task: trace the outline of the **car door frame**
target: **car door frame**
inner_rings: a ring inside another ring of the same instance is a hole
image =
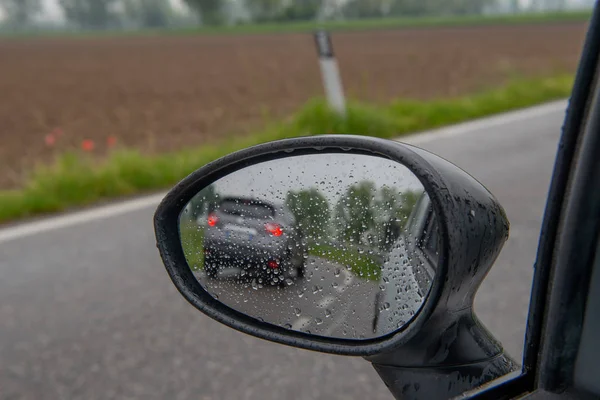
[[[592,14],[563,127],[558,149],[544,215],[537,252],[526,333],[522,372],[516,377],[510,377],[492,382],[459,397],[473,399],[497,399],[550,397],[573,398],[587,398],[590,394],[576,385],[574,377],[577,354],[587,350],[579,347],[582,331],[586,325],[585,310],[600,229],[600,224],[597,217],[600,212],[600,185],[590,191],[589,182],[593,183],[593,177],[600,177],[600,87],[598,80],[600,45],[600,5],[596,4]]]

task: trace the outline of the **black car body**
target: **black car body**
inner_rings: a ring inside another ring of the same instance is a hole
[[[230,276],[262,279],[269,282],[277,283],[288,277],[296,278],[304,274],[304,262],[307,251],[305,241],[292,213],[285,205],[278,205],[261,200],[241,197],[227,197],[221,199],[208,214],[204,236],[204,262],[206,274],[210,277],[219,277]]]

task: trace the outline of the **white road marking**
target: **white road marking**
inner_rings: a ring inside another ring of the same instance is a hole
[[[317,304],[317,307],[321,308],[325,308],[335,302],[336,298],[332,296],[325,296],[327,297],[323,297]]]
[[[339,293],[341,293],[345,291],[352,283],[354,279],[354,275],[349,271],[344,268],[341,271],[344,276],[344,278],[342,284],[335,287],[335,290]]]
[[[310,318],[306,317],[301,317],[294,321],[291,328],[293,330],[299,331],[300,330],[310,323]]]
[[[505,113],[481,119],[466,122],[412,135],[400,137],[396,141],[417,145],[427,143],[438,139],[455,137],[481,130],[481,131],[503,125],[540,117],[562,111],[566,112],[568,100],[561,100],[533,107]]]
[[[111,205],[49,218],[40,221],[25,223],[11,227],[0,229],[0,244],[9,241],[45,232],[64,228],[97,220],[101,220],[144,209],[157,206],[166,193],[160,193]],[[461,136],[481,129],[485,135],[485,129],[539,117],[561,111],[566,111],[568,102],[564,100],[555,102],[502,114],[486,118],[407,136],[397,139],[399,141],[417,145],[429,142],[435,139]]]
[[[45,232],[77,225],[96,220],[101,220],[151,207],[156,207],[167,193],[161,193],[106,206],[99,207],[84,211],[75,212],[34,222],[26,223],[0,230],[0,243]]]

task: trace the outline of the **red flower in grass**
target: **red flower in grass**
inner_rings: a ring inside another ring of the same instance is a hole
[[[83,151],[90,152],[94,150],[95,146],[95,144],[93,140],[87,139],[85,140],[83,140],[81,144],[81,147]]]
[[[56,141],[56,137],[52,134],[47,134],[45,137],[45,143],[48,147],[52,147],[55,143]]]
[[[109,148],[113,148],[116,144],[117,143],[117,139],[116,137],[111,135],[107,139],[107,147]]]
[[[53,135],[58,138],[60,138],[63,134],[63,130],[60,128],[56,128],[50,133]]]

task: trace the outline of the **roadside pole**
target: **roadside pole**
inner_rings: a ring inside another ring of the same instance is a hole
[[[342,84],[337,62],[334,55],[330,34],[327,31],[319,30],[314,35],[318,53],[322,77],[324,88],[328,103],[331,108],[342,116],[346,116],[346,103]]]

